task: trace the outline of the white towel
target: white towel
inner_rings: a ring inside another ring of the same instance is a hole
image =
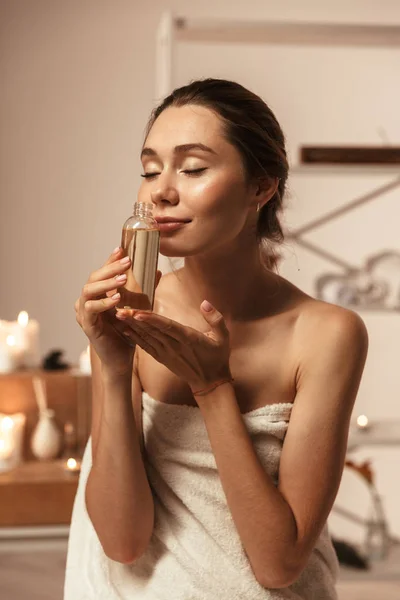
[[[306,568],[297,582],[288,588],[268,591],[257,582],[244,551],[227,504],[201,412],[198,407],[164,404],[143,393],[143,428],[147,459],[146,467],[155,502],[155,527],[148,549],[134,565],[123,565],[106,558],[86,511],[84,497],[85,486],[91,463],[91,447],[89,442],[84,456],[81,475],[72,518],[67,565],[64,600],[265,600],[270,599],[293,600],[331,600],[336,598],[335,584],[338,568],[337,559],[325,526]],[[291,413],[292,404],[272,404],[246,413],[243,417],[261,464],[277,485],[281,450]]]

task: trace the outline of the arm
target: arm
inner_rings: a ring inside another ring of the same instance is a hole
[[[92,347],[91,351],[93,408],[92,419],[92,447],[93,463],[86,487],[86,504],[88,513],[105,552],[111,559],[124,563],[131,563],[141,556],[148,544],[153,530],[154,516],[154,505],[151,491],[141,454],[137,430],[134,417],[132,402],[140,402],[141,388],[139,380],[135,372],[129,377],[110,378],[102,369],[100,361]]]
[[[281,456],[279,484],[277,489],[260,464],[241,416],[232,386],[228,384],[219,387],[198,402],[202,411],[229,508],[256,578],[266,588],[285,588],[298,578],[305,566],[332,507],[340,481],[344,462],[350,418],[362,373],[367,351],[367,336],[363,322],[353,313],[334,308],[331,318],[324,316],[316,326],[312,344],[301,349],[302,357],[298,373],[297,393]]]

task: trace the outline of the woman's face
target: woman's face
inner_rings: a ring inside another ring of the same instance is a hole
[[[153,214],[156,219],[171,218],[185,221],[179,225],[161,225],[160,252],[167,256],[189,256],[215,250],[229,249],[229,245],[254,217],[254,191],[247,181],[241,157],[237,149],[227,141],[224,135],[221,121],[215,113],[201,106],[189,105],[182,107],[170,107],[163,112],[154,123],[145,142],[141,157],[144,179],[139,191],[138,202],[153,202]]]

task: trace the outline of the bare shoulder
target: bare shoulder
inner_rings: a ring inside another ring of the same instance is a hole
[[[361,317],[353,311],[340,306],[309,298],[308,302],[304,302],[302,308],[298,321],[299,330],[303,333],[313,333],[318,338],[325,335],[341,338],[367,341],[368,337],[365,324]]]
[[[358,314],[348,309],[311,298],[309,298],[301,304],[295,330],[296,345],[300,350],[303,359],[309,358],[313,360],[318,356],[335,356],[339,360],[352,360],[364,364],[368,348],[368,333],[364,322]]]

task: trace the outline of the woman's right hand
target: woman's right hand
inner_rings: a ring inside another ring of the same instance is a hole
[[[112,254],[103,266],[91,274],[82,291],[81,295],[75,303],[76,319],[91,343],[107,373],[114,376],[124,375],[132,373],[134,348],[130,340],[124,338],[123,334],[118,329],[118,324],[115,318],[115,309],[120,299],[118,288],[125,286],[127,277],[126,273],[130,267],[130,257],[124,257],[122,249],[118,248]]]

